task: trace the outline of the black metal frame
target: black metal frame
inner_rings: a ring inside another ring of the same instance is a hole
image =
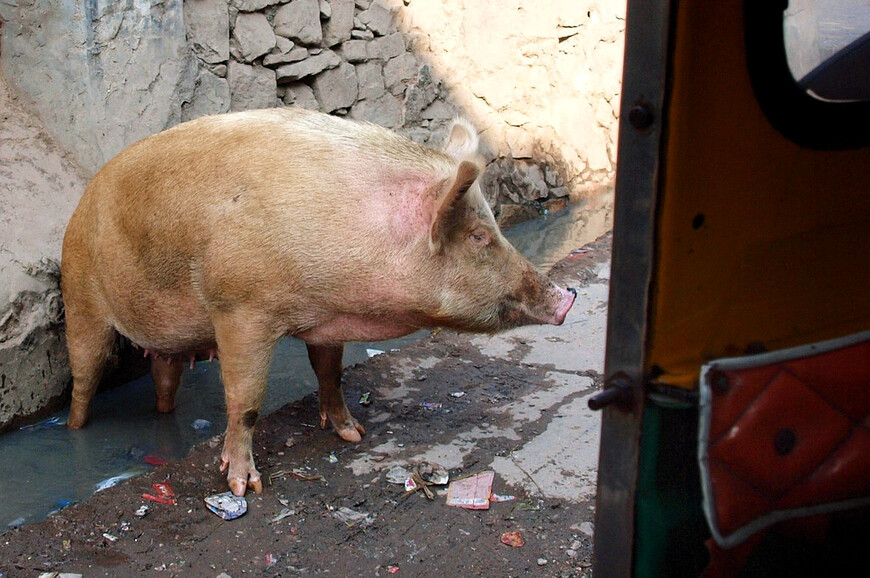
[[[625,50],[617,174],[605,372],[607,389],[619,388],[623,393],[607,396],[615,402],[604,408],[599,459],[593,571],[596,578],[627,577],[633,574],[634,552],[635,499],[640,450],[640,434],[645,401],[643,375],[649,294],[654,250],[654,217],[660,177],[660,147],[665,109],[671,11],[669,1],[629,0],[627,8]]]

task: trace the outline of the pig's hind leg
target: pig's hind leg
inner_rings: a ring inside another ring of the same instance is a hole
[[[71,402],[67,426],[74,429],[81,428],[87,421],[90,405],[101,379],[105,365],[115,343],[116,333],[103,319],[89,314],[70,304],[66,309],[66,333],[73,383]]]
[[[331,346],[307,344],[309,359],[318,379],[319,389],[321,427],[326,427],[327,419],[341,438],[350,442],[359,442],[366,431],[351,414],[346,405],[341,387],[341,381],[343,345]]]
[[[156,408],[159,413],[167,413],[172,412],[175,408],[175,402],[176,394],[180,384],[181,378],[184,368],[184,362],[180,360],[172,360],[166,359],[154,354],[151,363],[151,375],[155,386],[156,400]]]

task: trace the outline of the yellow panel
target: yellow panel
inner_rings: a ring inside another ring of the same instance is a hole
[[[679,1],[665,136],[662,187],[660,191],[647,369],[664,372],[657,381],[683,388],[696,388],[700,364],[709,359],[746,353],[760,346],[772,350],[844,335],[870,328],[870,148],[839,152],[816,151],[802,148],[782,136],[769,124],[753,95],[745,62],[742,0],[712,1]]]

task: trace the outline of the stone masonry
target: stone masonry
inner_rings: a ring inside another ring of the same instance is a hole
[[[35,142],[58,143],[66,169],[37,182],[28,167],[52,169],[59,161],[46,161],[46,150],[12,141],[0,147],[0,198],[6,198],[0,212],[0,417],[0,429],[49,409],[50,399],[60,399],[69,384],[57,271],[62,233],[86,179],[123,148],[144,137],[198,116],[265,107],[298,106],[383,125],[422,143],[439,146],[452,117],[465,114],[480,131],[487,167],[482,182],[502,226],[563,208],[569,200],[585,199],[612,185],[615,163],[625,6],[620,0],[193,0],[138,0],[134,2],[95,2],[88,0],[0,0],[0,72],[16,105],[2,110],[5,127],[27,115],[27,123],[45,131]]]
[[[503,225],[534,217],[544,211],[563,208],[567,199],[585,197],[611,184],[614,173],[623,17],[615,2],[571,2],[559,0],[542,7],[526,1],[461,3],[424,0],[189,0],[184,4],[189,43],[200,63],[194,100],[185,109],[190,118],[208,109],[199,102],[212,103],[215,113],[282,105],[299,106],[385,125],[419,142],[438,145],[450,120],[459,114],[468,115],[483,133],[488,167],[484,178],[490,202]],[[571,85],[592,80],[592,62],[603,66],[602,80],[578,88]],[[456,28],[462,21],[472,21],[480,30]],[[510,30],[522,30],[522,41],[511,40]]]

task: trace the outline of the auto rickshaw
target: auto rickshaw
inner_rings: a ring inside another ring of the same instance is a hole
[[[726,0],[628,1],[604,390],[589,402],[603,413],[595,529],[594,576],[870,576],[870,133],[870,33],[860,36],[804,74],[789,59],[792,27],[813,10],[817,24],[834,2]],[[870,28],[870,2],[845,2],[845,25]]]

